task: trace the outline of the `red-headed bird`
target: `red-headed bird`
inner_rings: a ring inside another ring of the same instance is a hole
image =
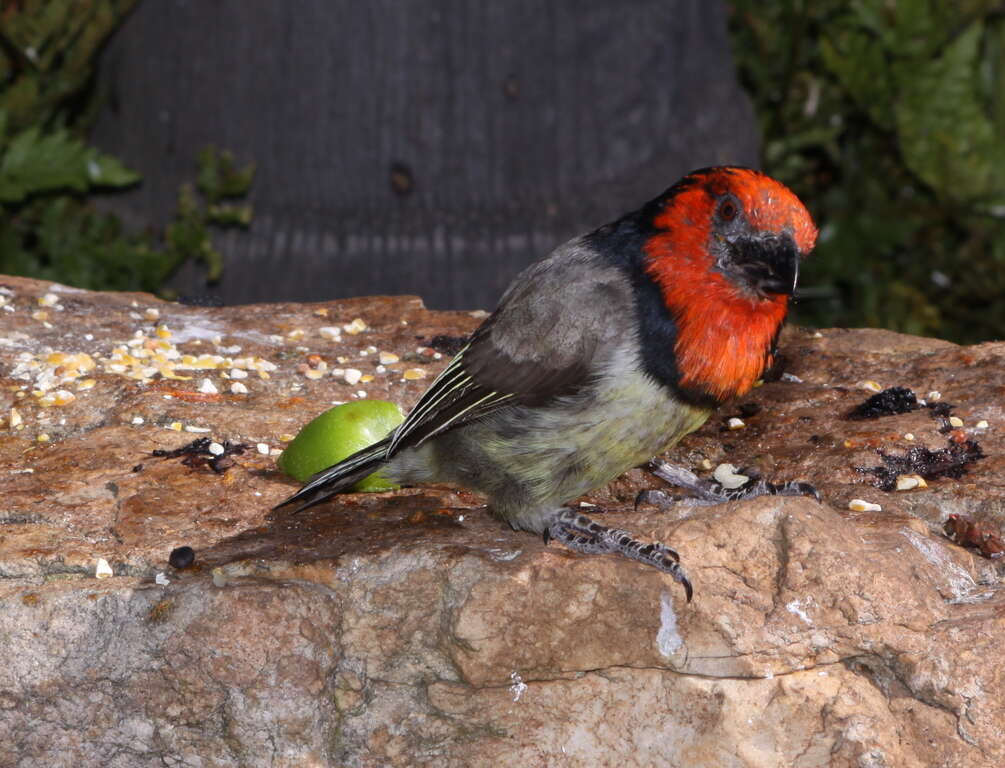
[[[323,471],[280,506],[300,501],[300,509],[323,501],[377,470],[397,483],[445,482],[486,494],[491,512],[517,529],[540,534],[584,553],[619,553],[669,572],[692,593],[675,551],[659,543],[643,543],[625,531],[605,527],[567,506],[568,502],[663,452],[703,424],[717,406],[749,391],[769,365],[797,280],[800,260],[812,250],[818,233],[805,207],[786,186],[759,172],[735,166],[695,170],[641,209],[564,244],[522,272],[503,295],[499,305],[423,395],[402,424],[386,438]],[[713,500],[771,493],[813,493],[812,488],[798,482],[776,487],[762,481],[740,492],[728,492],[664,462],[649,463],[655,474]]]

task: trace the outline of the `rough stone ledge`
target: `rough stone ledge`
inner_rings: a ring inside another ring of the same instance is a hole
[[[636,470],[584,500],[605,507],[604,520],[675,544],[696,586],[691,606],[668,578],[618,558],[580,556],[504,528],[486,515],[477,496],[445,487],[351,496],[296,516],[268,511],[294,487],[255,446],[280,449],[282,437],[334,402],[365,394],[410,405],[448,358],[430,352],[478,325],[467,313],[428,312],[413,297],[369,298],[318,305],[264,305],[214,309],[183,307],[142,295],[89,293],[19,278],[2,278],[0,321],[0,491],[0,630],[4,651],[0,678],[0,766],[462,765],[985,766],[1005,762],[1005,673],[998,661],[1005,634],[1001,565],[945,540],[940,525],[949,513],[968,513],[1000,529],[1003,519],[1002,443],[1005,343],[965,347],[873,330],[786,331],[786,380],[768,383],[687,439],[668,458],[705,474],[720,461],[753,466],[774,480],[803,479],[817,484],[825,501],[769,498],[705,509],[682,503],[676,513],[631,508],[636,491],[654,482]],[[878,465],[877,449],[901,454],[912,444],[940,448],[951,438],[978,439],[986,456],[959,479],[934,479],[924,489],[884,494],[854,468]],[[965,425],[946,432],[946,422],[925,409],[869,421],[846,421],[842,415],[870,394],[860,386],[867,380],[941,394]],[[225,473],[150,455],[202,436],[252,445]],[[140,338],[131,348],[204,357],[204,368],[144,376],[143,364],[113,359],[115,346]],[[166,563],[169,550],[184,543],[197,550],[196,567],[177,572]],[[882,512],[849,512],[852,497],[882,504]],[[115,576],[94,579],[97,557],[109,561]],[[59,390],[75,395],[62,405],[44,398]],[[724,420],[737,414],[748,426],[730,432]],[[272,364],[238,369],[243,357]],[[401,358],[378,369],[381,351]],[[361,372],[352,385],[335,368]]]

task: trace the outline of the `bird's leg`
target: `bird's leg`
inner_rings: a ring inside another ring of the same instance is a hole
[[[805,483],[792,481],[781,484],[773,484],[761,478],[753,478],[742,486],[734,489],[725,489],[718,483],[700,478],[688,470],[670,464],[660,459],[653,459],[644,467],[653,474],[669,483],[692,492],[697,497],[695,501],[699,504],[718,504],[728,501],[753,498],[766,495],[797,496],[811,496],[820,501],[820,495],[812,485]],[[668,492],[660,490],[641,491],[636,498],[636,506],[640,503],[649,503],[664,507],[671,506],[675,500]]]
[[[693,595],[692,586],[679,562],[679,556],[676,551],[658,542],[644,543],[627,531],[601,525],[587,516],[565,507],[558,512],[550,526],[546,528],[543,535],[546,544],[553,539],[572,549],[589,554],[618,554],[654,567],[661,571],[669,574],[684,587],[688,603]]]

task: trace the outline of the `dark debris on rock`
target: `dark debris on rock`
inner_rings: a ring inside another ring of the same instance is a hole
[[[904,474],[917,474],[927,480],[931,480],[945,477],[959,479],[967,472],[969,464],[986,457],[976,440],[967,440],[962,442],[949,442],[945,449],[932,450],[924,446],[913,446],[903,455],[899,456],[878,451],[884,465],[868,468],[856,467],[857,472],[874,475],[873,484],[881,490],[889,492],[895,490],[897,477]]]

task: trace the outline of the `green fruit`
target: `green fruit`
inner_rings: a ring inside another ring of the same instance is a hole
[[[304,427],[278,458],[277,464],[280,469],[300,482],[304,482],[316,473],[329,467],[382,439],[404,420],[403,413],[395,403],[378,400],[358,400],[334,407],[319,415]],[[376,472],[368,476],[353,486],[352,491],[371,492],[396,489],[400,487]]]

